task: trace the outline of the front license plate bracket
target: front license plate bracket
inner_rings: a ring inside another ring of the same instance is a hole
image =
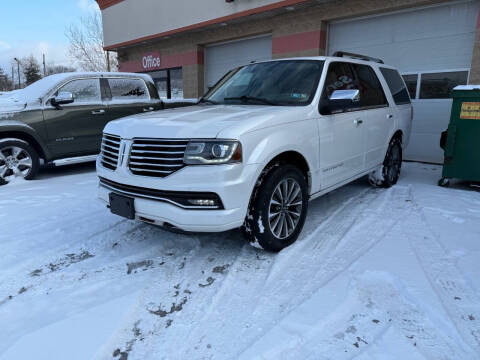
[[[124,217],[128,219],[135,219],[134,199],[129,197],[117,194],[113,192],[109,194],[110,209],[113,214],[118,215]]]

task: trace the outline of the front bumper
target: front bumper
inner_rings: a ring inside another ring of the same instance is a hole
[[[97,161],[97,173],[99,177],[105,179],[103,183],[128,185],[120,190],[132,190],[129,186],[137,188],[149,189],[167,193],[176,192],[199,194],[216,194],[220,199],[221,209],[211,209],[207,207],[200,209],[191,209],[174,202],[151,198],[133,193],[128,194],[123,191],[123,194],[134,198],[135,212],[135,219],[163,226],[168,225],[185,231],[198,232],[222,232],[242,226],[247,213],[250,197],[257,179],[261,171],[261,167],[256,165],[244,165],[240,164],[230,165],[196,166],[188,166],[164,178],[156,178],[133,175],[126,169],[119,168],[115,171],[105,169]],[[109,193],[114,192],[122,194],[122,191],[116,191],[115,186],[108,187],[99,183],[98,196],[107,205],[109,201]]]

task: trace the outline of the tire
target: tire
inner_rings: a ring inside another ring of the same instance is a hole
[[[450,179],[442,177],[438,182],[438,186],[443,187],[449,187],[450,185]]]
[[[7,183],[13,178],[22,178],[26,180],[32,180],[36,175],[39,168],[39,157],[34,148],[25,141],[20,139],[4,139],[0,141],[0,185],[3,185]]]
[[[308,185],[304,175],[297,167],[290,165],[282,165],[273,168],[265,175],[260,185],[256,188],[245,223],[243,233],[254,246],[259,246],[266,251],[278,252],[296,241],[303,227],[308,207]],[[285,198],[286,193],[288,201],[282,202],[281,197]]]
[[[403,158],[402,149],[402,144],[400,138],[395,137],[391,141],[387,150],[385,158],[383,163],[380,169],[374,172],[369,175],[369,181],[372,186],[388,188],[396,184],[399,178],[401,171],[401,167]]]

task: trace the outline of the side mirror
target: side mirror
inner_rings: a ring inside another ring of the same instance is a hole
[[[343,111],[344,110],[351,109],[359,105],[360,97],[360,93],[358,89],[353,89],[349,90],[336,90],[333,92],[328,100],[325,99],[321,101],[320,108],[321,114],[325,115]]]
[[[74,98],[73,93],[65,91],[61,91],[63,92],[59,92],[56,96],[51,99],[51,104],[58,109],[60,105],[69,104],[74,102]]]

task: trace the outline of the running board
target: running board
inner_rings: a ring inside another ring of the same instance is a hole
[[[54,159],[53,164],[56,166],[61,166],[75,164],[87,162],[96,161],[97,155],[87,155],[89,156],[84,156],[61,159],[55,160]]]

